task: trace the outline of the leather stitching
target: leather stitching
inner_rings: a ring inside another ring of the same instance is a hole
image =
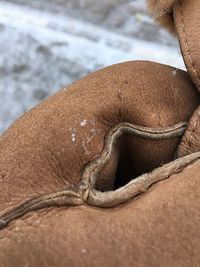
[[[194,124],[193,129],[192,127],[191,132],[188,143],[190,148],[191,147],[192,147],[193,142],[192,141],[194,134],[195,136],[195,131],[196,131],[198,124],[199,119],[200,121],[200,108],[199,110],[196,116],[197,116],[197,117]]]
[[[34,199],[32,199],[22,204],[16,208],[5,214],[0,217],[0,229],[4,228],[12,221],[17,219],[17,218],[21,217],[29,212],[47,208],[54,207],[58,207],[67,206],[65,202],[67,197],[68,206],[76,206],[83,205],[84,203],[98,207],[107,207],[100,204],[103,203],[95,203],[89,199],[85,198],[83,189],[80,183],[79,188],[75,191],[66,190],[47,195]],[[172,167],[167,174],[164,170],[164,176],[159,181],[171,178],[171,176],[182,173],[187,167],[192,165],[199,161],[200,157],[200,153],[196,153],[194,154],[178,160],[175,162],[168,165],[174,165],[175,169]],[[128,200],[122,202],[122,201],[115,203],[110,207],[114,207],[117,205],[121,204],[146,191],[154,184],[156,183],[156,181],[148,185],[136,194],[131,196]],[[84,189],[88,191],[87,195],[92,191],[90,187]],[[74,201],[73,202],[74,198],[78,200],[80,201]],[[183,160],[186,159],[186,162]],[[32,204],[31,206],[31,202],[33,202]],[[72,200],[69,199],[72,198]],[[36,204],[36,206],[33,205]]]
[[[140,195],[145,192],[152,186],[157,183],[165,180],[170,178],[174,175],[182,173],[186,168],[196,163],[200,158],[200,153],[195,153],[190,155],[184,158],[181,158],[179,162],[175,161],[168,164],[168,165],[163,166],[167,168],[169,165],[172,169],[168,171],[163,169],[163,177],[160,170],[160,177],[153,172],[146,174],[147,176],[144,178],[145,175],[138,177],[137,180],[138,181],[134,180],[121,189],[125,192],[116,191],[109,192],[109,194],[90,189],[88,199],[83,199],[86,203],[92,206],[104,208],[111,208],[129,201],[135,197]],[[189,162],[184,162],[184,159],[188,157]],[[148,175],[152,178],[149,179],[152,181],[148,181]],[[192,160],[190,160],[190,156],[193,157]],[[123,198],[120,197],[123,195]],[[138,182],[138,187],[137,185]]]
[[[0,228],[5,227],[9,222],[14,220],[33,210],[37,210],[49,207],[62,206],[75,206],[82,205],[84,202],[90,205],[101,207],[105,207],[110,200],[107,201],[103,196],[101,203],[97,201],[90,201],[91,197],[95,195],[92,193],[96,191],[92,188],[95,182],[95,175],[110,157],[110,154],[116,138],[125,131],[135,134],[144,138],[149,138],[155,140],[159,140],[173,138],[177,137],[183,134],[186,128],[187,123],[180,123],[167,128],[150,128],[127,123],[122,123],[111,129],[105,141],[105,145],[103,151],[91,162],[85,168],[80,184],[76,187],[68,188],[58,192],[52,193],[31,199],[15,207],[11,210],[5,213],[0,216]],[[121,199],[121,194],[126,191],[126,187],[122,187],[120,192],[115,190],[115,195],[109,206],[115,206],[141,193],[146,191],[152,184],[160,180],[168,178],[170,174],[179,171],[189,162],[190,163],[196,158],[196,154],[193,158],[186,158],[186,163],[184,158],[179,161],[174,161],[172,165],[164,167],[168,169],[163,173],[166,175],[157,178],[157,175],[152,176],[147,174],[144,176],[138,177],[137,181],[127,186],[134,189],[129,193],[125,192],[125,196]],[[118,198],[118,192],[119,192],[120,196]],[[106,200],[107,203],[102,204]],[[199,155],[197,155],[198,159]]]
[[[143,137],[144,139],[159,140],[172,138],[177,137],[182,135],[185,130],[186,123],[180,123],[171,127],[163,129],[155,129],[141,126],[127,123],[121,123],[115,127],[111,130],[107,136],[107,142],[105,142],[104,148],[102,152],[98,155],[97,159],[95,159],[87,164],[83,172],[83,180],[85,180],[90,182],[94,179],[91,177],[95,176],[96,171],[98,171],[100,165],[102,166],[109,157],[109,153],[110,154],[113,141],[115,135],[119,136],[120,135],[122,130],[125,132],[126,131],[137,136]],[[99,159],[101,160],[101,164],[99,164]],[[106,152],[105,154],[103,153]]]

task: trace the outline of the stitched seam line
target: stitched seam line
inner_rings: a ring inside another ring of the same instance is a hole
[[[190,148],[191,146],[192,148],[193,141],[194,140],[192,140],[195,134],[195,132],[197,128],[199,119],[200,119],[200,108],[199,110],[196,116],[197,116],[196,120],[192,129],[191,132],[188,143]]]
[[[186,29],[184,21],[183,6],[182,1],[179,1],[179,3],[181,14],[181,22],[183,34],[185,42],[186,51],[187,51],[190,64],[192,69],[196,76],[198,83],[200,82],[200,76],[196,68],[195,67],[191,54],[188,40],[186,32]]]
[[[111,152],[113,138],[118,131],[120,131],[120,128],[124,127],[130,128],[131,131],[132,129],[132,134],[134,134],[137,136],[143,137],[148,136],[150,139],[150,135],[152,139],[156,140],[155,136],[153,139],[154,134],[153,131],[155,129],[133,125],[124,123],[126,124],[121,123],[121,124],[116,127],[116,128],[111,130],[110,136],[108,135],[106,139],[107,139],[105,143],[104,147],[102,151],[99,155],[98,158],[91,162],[87,164],[84,171],[88,169],[87,168],[89,169],[89,174],[86,173],[86,175],[83,174],[83,178],[85,175],[86,177],[84,180],[91,183],[94,182],[92,183],[96,182],[91,180],[93,180],[93,173],[94,175],[97,169],[98,171],[99,165],[101,166],[104,165],[106,160]],[[182,135],[180,132],[181,126],[181,124],[180,123],[178,128],[177,125],[174,125],[168,133],[169,137],[174,138],[175,136],[173,135],[175,131],[175,133],[179,133],[180,134],[175,137]],[[136,132],[134,132],[136,128],[138,128],[137,130],[141,131],[141,132],[136,134]],[[98,164],[98,163],[101,158],[101,164]],[[184,124],[185,123],[182,123],[182,128]],[[144,131],[145,128],[148,131]],[[156,132],[156,134],[159,134],[159,132]],[[174,128],[177,130],[172,130]],[[104,154],[105,150],[106,152],[104,156]],[[92,163],[92,167],[91,165]]]
[[[80,197],[80,199],[79,203],[73,203],[73,201],[68,201],[68,206],[79,206],[83,204],[85,202],[90,205],[94,205],[93,204],[84,199],[84,193],[81,187],[82,186],[80,186],[77,191],[78,192],[65,190],[64,191],[60,191],[55,193],[42,196],[35,199],[32,199],[26,202],[15,208],[9,212],[1,216],[0,217],[0,229],[4,228],[5,227],[12,221],[26,214],[31,211],[38,210],[51,207],[58,207],[67,206],[67,205],[63,200],[63,198],[68,197],[74,198]],[[182,172],[189,166],[196,163],[199,159],[200,158],[200,154],[198,152],[198,158],[197,156],[194,160],[193,158],[189,163],[187,163],[181,168],[166,175],[161,179],[158,182],[165,179],[169,179],[170,177],[174,175]],[[33,205],[28,208],[26,205],[31,202],[35,202]],[[121,203],[122,205],[123,201],[119,203],[115,203],[110,207],[113,207]],[[157,182],[153,182],[153,183],[149,185],[146,189],[147,189],[151,186]],[[143,192],[138,192],[138,194],[135,194],[132,198],[137,195],[141,194]],[[17,210],[23,210],[24,206],[25,210],[21,212],[17,212]],[[88,187],[87,191],[91,191],[92,190]],[[58,204],[58,203],[61,199],[62,203]],[[99,207],[101,207],[100,204]],[[126,202],[128,201],[127,199]]]
[[[14,208],[0,216],[0,229],[5,227],[9,222],[22,216],[31,211],[36,210],[43,208],[57,206],[77,206],[82,204],[87,201],[91,188],[92,178],[92,174],[98,167],[103,165],[111,150],[113,145],[113,139],[118,137],[114,136],[119,130],[123,129],[128,130],[132,129],[133,133],[139,136],[146,137],[151,139],[164,138],[164,139],[177,137],[183,134],[187,124],[185,123],[180,123],[171,127],[161,128],[157,129],[145,127],[127,123],[122,123],[111,129],[108,135],[103,149],[98,158],[97,157],[98,161],[92,161],[93,165],[87,164],[85,169],[89,166],[89,175],[83,176],[78,188],[66,189],[65,190],[45,195],[39,197],[33,198],[18,205]],[[99,163],[99,159],[101,160],[101,164],[96,165]]]
[[[111,208],[129,201],[135,197],[145,192],[153,185],[164,180],[171,178],[172,176],[183,172],[187,167],[192,165],[196,163],[200,158],[200,153],[198,153],[198,157],[197,157],[186,163],[181,167],[177,167],[175,171],[174,168],[172,171],[157,179],[151,182],[146,184],[146,180],[142,181],[141,180],[139,191],[137,187],[137,191],[133,192],[128,196],[125,192],[125,194],[122,199],[116,197],[116,195],[109,201],[101,201],[103,195],[99,196],[98,195],[99,191],[91,190],[90,191],[89,199],[86,202],[91,205],[103,208]],[[133,188],[135,186],[129,182],[128,186]]]

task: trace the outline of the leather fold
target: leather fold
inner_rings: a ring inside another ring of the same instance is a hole
[[[181,1],[177,1],[174,10],[174,19],[175,25],[179,40],[184,61],[188,71],[199,92],[200,92],[200,58],[199,54],[200,48],[200,27],[199,29],[200,21],[200,0],[183,0]]]

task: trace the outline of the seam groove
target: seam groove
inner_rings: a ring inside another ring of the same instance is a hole
[[[92,184],[94,184],[96,171],[108,161],[111,154],[114,141],[123,133],[127,132],[137,136],[139,136],[146,139],[157,140],[168,139],[177,137],[182,135],[185,131],[187,127],[187,123],[181,123],[174,125],[170,127],[162,128],[150,128],[142,126],[140,126],[128,123],[121,123],[110,130],[105,139],[105,143],[104,147],[102,151],[98,156],[97,158],[87,164],[83,172],[83,179]]]
[[[136,125],[128,123],[120,123],[110,130],[105,139],[104,147],[102,151],[97,158],[87,164],[85,168],[79,185],[73,188],[67,188],[61,191],[48,194],[34,198],[28,200],[17,206],[13,208],[9,211],[0,216],[0,229],[5,227],[12,221],[22,216],[31,211],[37,210],[49,207],[64,206],[79,206],[85,203],[91,205],[95,204],[90,201],[91,195],[92,190],[95,180],[95,174],[99,167],[103,166],[111,153],[114,142],[119,135],[126,132],[145,138],[155,140],[160,140],[164,139],[175,138],[182,135],[187,127],[187,123],[183,122],[170,127],[162,128],[150,128]],[[119,201],[118,197],[118,201],[113,202],[110,206],[114,206],[120,203],[127,201],[128,199],[126,198]],[[121,191],[126,190],[127,187],[131,186],[131,181],[130,183],[120,189]],[[95,205],[100,207],[106,207],[106,205],[96,203]],[[131,191],[132,199],[135,195]],[[140,182],[142,176],[137,179]],[[150,185],[155,182],[150,181]],[[140,193],[140,188],[136,190]],[[149,174],[146,174],[146,180]],[[132,183],[134,186],[134,181]]]
[[[193,128],[192,128],[188,143],[190,148],[191,146],[192,148],[192,140],[194,135],[197,128],[198,122],[200,118],[200,109],[197,114],[197,117],[194,124]]]

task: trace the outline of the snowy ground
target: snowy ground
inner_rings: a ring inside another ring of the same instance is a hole
[[[47,1],[31,0],[12,0],[4,2],[0,0],[0,80],[0,132],[6,129],[10,123],[28,109],[59,89],[84,76],[88,73],[108,65],[129,60],[152,60],[181,68],[185,68],[178,49],[177,42],[164,31],[159,29],[145,13],[145,1],[112,0],[102,1],[88,0],[51,0]]]

